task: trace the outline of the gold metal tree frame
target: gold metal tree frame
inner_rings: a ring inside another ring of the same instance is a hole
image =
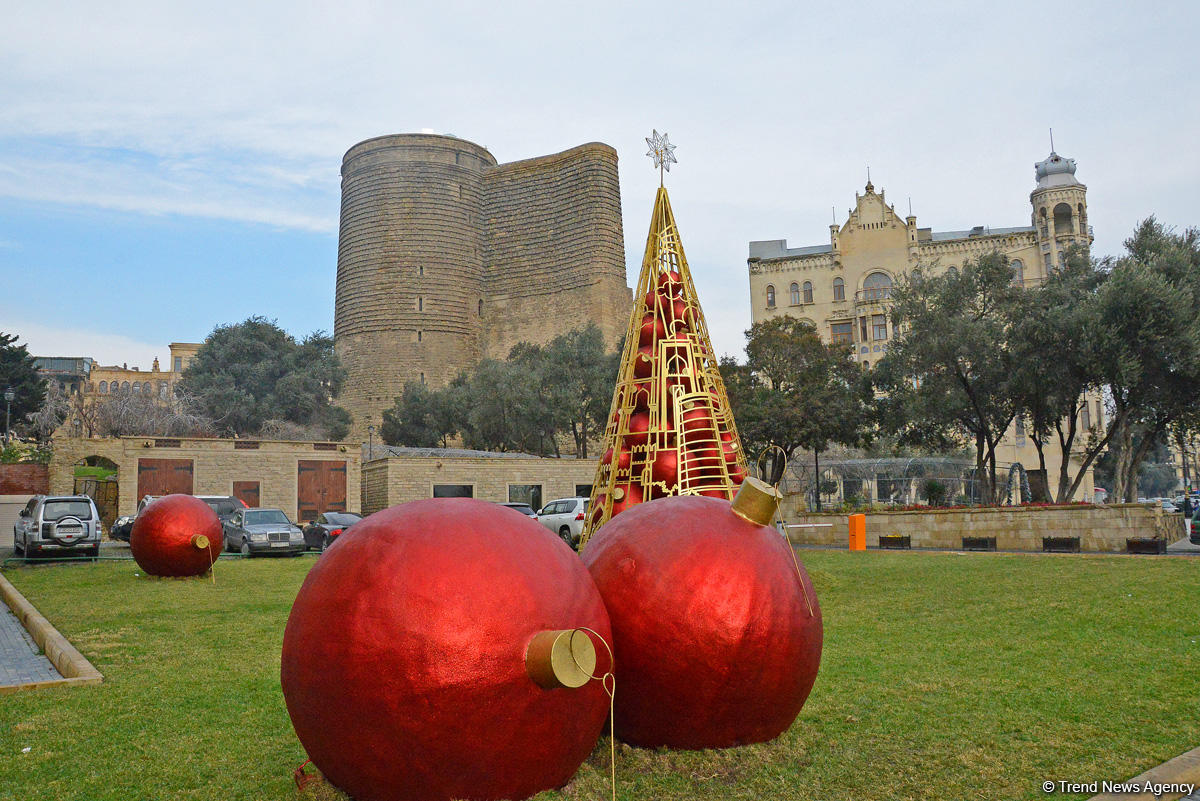
[[[732,499],[748,469],[665,187],[659,187],[606,431],[603,454],[597,469],[581,544],[614,515],[638,503],[672,495],[693,494]]]

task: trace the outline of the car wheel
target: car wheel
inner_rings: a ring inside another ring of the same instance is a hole
[[[564,526],[559,529],[559,537],[569,546],[574,548],[574,544],[570,529],[568,526]]]
[[[86,555],[94,559],[99,557],[100,545],[96,545],[86,550]]]
[[[14,553],[18,553],[24,556],[25,554],[25,546],[23,541],[18,542],[14,534]]]
[[[321,544],[320,551],[323,552],[328,549],[331,545],[332,541],[328,534],[325,534],[322,540]]]
[[[240,547],[240,552],[242,556],[247,558],[253,556],[248,542],[249,541],[243,540]]]

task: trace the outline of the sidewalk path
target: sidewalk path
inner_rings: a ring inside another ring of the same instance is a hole
[[[18,619],[4,604],[0,601],[0,687],[12,686],[63,679],[46,656],[37,653],[35,644]]]

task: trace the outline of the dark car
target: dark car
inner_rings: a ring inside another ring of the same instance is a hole
[[[321,514],[314,520],[304,527],[303,534],[306,549],[319,550],[323,551],[344,531],[362,519],[359,515],[345,512],[327,512]]]
[[[283,511],[278,509],[243,509],[235,511],[222,525],[225,549],[232,552],[240,552],[244,556],[266,553],[276,553],[298,555],[305,550],[304,540],[301,528],[291,523]]]
[[[210,506],[223,523],[231,517],[235,511],[249,507],[241,500],[232,496],[195,496]]]
[[[524,515],[536,519],[537,515],[536,511],[529,504],[523,503],[502,503],[501,505],[512,509],[519,512]]]
[[[133,525],[138,515],[140,515],[143,509],[160,496],[156,496],[146,495],[139,501],[137,509],[134,515],[121,516],[117,518],[110,530],[109,535],[111,539],[129,542]]]

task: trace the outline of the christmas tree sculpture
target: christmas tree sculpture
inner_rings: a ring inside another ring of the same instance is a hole
[[[666,191],[660,173],[675,161],[672,144],[656,132],[646,141],[661,178],[605,435],[604,450],[597,471],[581,544],[614,515],[641,502],[672,495],[694,494],[731,499],[747,473],[746,462]]]

